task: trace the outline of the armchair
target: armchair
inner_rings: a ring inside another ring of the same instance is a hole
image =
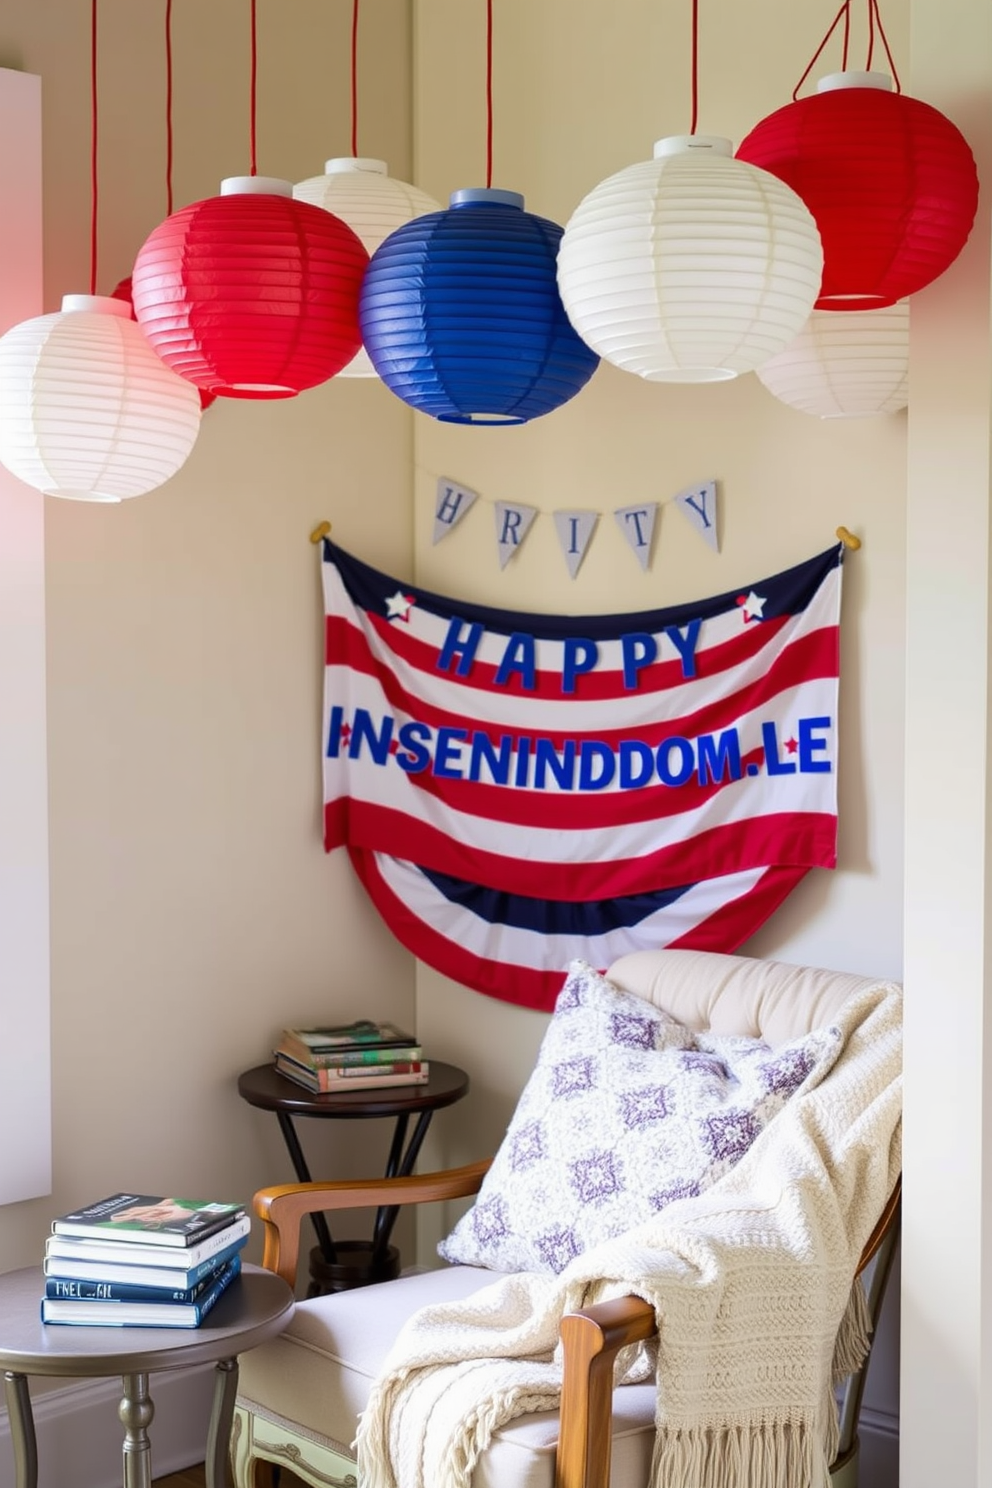
[[[350,1488],[357,1482],[353,1442],[357,1423],[394,1336],[408,1318],[428,1304],[465,1298],[495,1280],[493,1271],[460,1263],[299,1304],[292,1324],[280,1337],[243,1356],[232,1436],[233,1471],[237,1488],[256,1488],[266,1470],[285,1465],[312,1488]],[[655,1308],[636,1296],[599,1302],[568,1313],[561,1320],[562,1385],[560,1410],[524,1413],[497,1429],[473,1472],[473,1488],[642,1488],[649,1482],[655,1431],[656,1390],[652,1382],[614,1385],[614,1365],[620,1349],[649,1340],[656,1332]],[[853,995],[879,985],[868,978],[714,953],[667,951],[623,957],[607,971],[610,983],[654,1004],[691,1029],[759,1037],[776,1049],[798,1035],[826,1026]],[[265,1227],[263,1264],[295,1284],[302,1222],[311,1212],[444,1201],[478,1193],[491,1163],[486,1160],[452,1170],[393,1179],[282,1185],[259,1190],[254,1206]],[[898,1180],[865,1244],[857,1270],[867,1272],[867,1308],[873,1326],[877,1322],[896,1238],[899,1202]],[[840,1443],[830,1471],[831,1488],[857,1488],[857,1425],[867,1360],[846,1382],[840,1413]]]

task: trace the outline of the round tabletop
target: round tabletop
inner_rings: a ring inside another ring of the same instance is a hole
[[[454,1104],[466,1094],[469,1088],[469,1076],[463,1069],[432,1059],[427,1083],[389,1086],[380,1092],[367,1089],[346,1092],[312,1093],[277,1071],[271,1062],[243,1072],[238,1079],[238,1092],[250,1105],[292,1115],[348,1118],[398,1116],[442,1108]]]
[[[46,1282],[40,1266],[0,1274],[0,1368],[11,1373],[47,1376],[97,1376],[153,1372],[230,1359],[279,1333],[288,1323],[295,1305],[293,1292],[283,1279],[269,1271],[247,1264],[197,1328],[95,1327],[43,1324],[39,1315]]]

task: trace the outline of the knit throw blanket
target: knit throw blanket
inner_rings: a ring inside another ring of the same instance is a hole
[[[821,1084],[793,1096],[734,1168],[699,1197],[677,1200],[642,1225],[577,1257],[559,1276],[529,1273],[505,1276],[463,1301],[428,1306],[412,1317],[396,1339],[358,1427],[358,1479],[364,1488],[468,1488],[474,1466],[496,1429],[521,1413],[558,1408],[561,1384],[558,1332],[562,1314],[601,1300],[632,1293],[652,1304],[659,1338],[620,1352],[617,1380],[657,1378],[657,1433],[649,1488],[823,1488],[838,1443],[833,1384],[864,1358],[868,1340],[864,1293],[854,1279],[860,1255],[901,1170],[901,990],[885,982],[850,998],[834,1021],[844,1035],[841,1055]]]

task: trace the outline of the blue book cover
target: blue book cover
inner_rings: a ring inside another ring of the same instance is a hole
[[[213,1267],[210,1272],[193,1285],[184,1288],[137,1285],[130,1282],[83,1280],[52,1276],[46,1279],[45,1298],[63,1301],[118,1301],[122,1302],[190,1304],[200,1300],[213,1284],[219,1272],[232,1267],[232,1277],[241,1270],[241,1256],[237,1252],[232,1258]]]
[[[221,1296],[234,1281],[240,1272],[240,1256],[235,1256],[216,1273],[205,1291],[193,1302],[183,1303],[156,1301],[149,1302],[100,1299],[89,1300],[52,1298],[46,1295],[41,1302],[41,1318],[43,1323],[98,1327],[157,1327],[194,1328],[199,1326]]]

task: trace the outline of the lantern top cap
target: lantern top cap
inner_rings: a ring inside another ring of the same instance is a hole
[[[292,198],[292,183],[279,178],[254,175],[256,176],[236,176],[222,179],[220,195],[225,196],[239,194],[262,194]]]
[[[328,159],[325,163],[325,174],[364,173],[384,176],[388,175],[387,162],[376,158],[351,156]]]
[[[822,93],[854,88],[868,88],[880,91],[892,91],[892,79],[888,74],[869,71],[848,70],[827,75],[819,80],[817,86],[817,93]]]
[[[61,307],[62,313],[87,312],[105,314],[128,320],[132,318],[131,304],[115,297],[85,294],[67,294],[62,297]]]
[[[653,152],[654,159],[659,159],[679,154],[697,153],[715,156],[733,157],[733,149],[731,141],[723,137],[703,135],[677,135],[666,137],[655,142]]]
[[[451,207],[473,204],[485,204],[510,207],[523,210],[525,197],[517,192],[495,188],[462,188],[451,193],[450,202]]]

